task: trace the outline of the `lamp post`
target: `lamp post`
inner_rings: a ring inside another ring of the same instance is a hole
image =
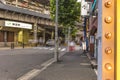
[[[59,58],[58,53],[58,0],[56,0],[56,11],[55,24],[55,47],[54,58],[57,63],[59,59],[57,58]]]
[[[86,42],[86,17],[84,17],[84,24],[83,28],[84,32],[84,39]]]

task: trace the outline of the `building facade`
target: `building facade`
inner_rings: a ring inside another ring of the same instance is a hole
[[[35,0],[2,0],[0,4],[0,46],[10,46],[12,42],[13,43],[17,46],[24,44],[27,45],[31,43],[38,43],[39,39],[42,39],[43,43],[45,42],[47,38],[46,34],[52,36],[53,34],[52,35],[51,31],[54,32],[54,24],[50,18],[49,13],[49,1],[47,0],[43,1],[37,0],[33,1]]]

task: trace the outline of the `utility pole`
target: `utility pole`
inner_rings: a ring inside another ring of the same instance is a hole
[[[68,53],[69,51],[70,41],[70,37],[71,29],[69,26],[68,31]]]
[[[84,24],[83,28],[84,32],[84,39],[86,42],[86,17],[84,17]]]
[[[54,58],[57,63],[59,59],[58,60],[59,56],[58,58],[58,0],[56,0],[56,13],[55,26],[55,47]]]

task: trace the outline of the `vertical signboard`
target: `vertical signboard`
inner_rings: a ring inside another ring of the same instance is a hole
[[[85,2],[85,0],[82,0],[81,3],[81,16],[88,16],[89,14],[89,6],[88,2]]]

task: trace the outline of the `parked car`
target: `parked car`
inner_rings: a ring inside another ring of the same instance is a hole
[[[55,40],[53,39],[48,39],[46,42],[46,46],[55,46]],[[58,45],[62,44],[61,43],[60,39],[59,41],[58,39]]]
[[[54,46],[55,44],[55,40],[54,39],[50,39],[46,41],[46,46]]]

